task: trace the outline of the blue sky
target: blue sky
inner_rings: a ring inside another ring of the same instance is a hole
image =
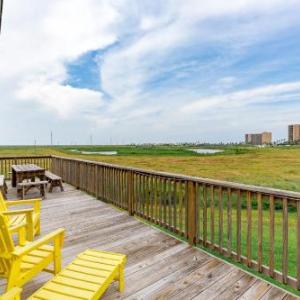
[[[0,126],[6,129],[0,144],[32,144],[35,138],[40,145],[49,143],[51,129],[54,133],[54,139],[61,144],[88,143],[91,134],[95,143],[170,142],[198,141],[205,142],[237,142],[242,140],[245,132],[273,131],[274,139],[286,138],[288,123],[300,123],[300,1],[266,0],[233,0],[228,3],[218,0],[188,1],[170,0],[161,1],[115,0],[57,0],[49,1],[29,0],[30,5],[14,0],[9,0],[5,7],[2,33],[0,37],[0,99],[2,110]]]

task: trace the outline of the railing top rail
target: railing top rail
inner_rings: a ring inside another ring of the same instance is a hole
[[[67,157],[53,155],[50,157],[72,161],[75,161],[83,163],[100,165],[101,166],[113,168],[121,170],[131,171],[143,175],[152,175],[162,177],[175,180],[186,181],[192,181],[203,184],[217,186],[234,190],[240,190],[263,194],[266,195],[272,195],[275,197],[286,198],[300,201],[300,193],[286,190],[283,190],[267,187],[251,185],[219,180],[217,180],[201,177],[197,177],[179,174],[159,171],[150,170],[146,170],[138,168],[123,166],[112,164],[96,161],[89,160],[85,160],[77,158]]]
[[[15,159],[23,159],[38,158],[51,158],[51,155],[29,155],[27,156],[2,156],[1,155],[0,160]]]

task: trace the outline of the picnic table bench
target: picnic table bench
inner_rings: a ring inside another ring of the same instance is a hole
[[[7,189],[7,185],[5,180],[5,176],[4,175],[0,175],[0,191],[5,199],[6,197]]]
[[[47,179],[50,184],[49,192],[51,193],[54,187],[60,187],[61,191],[64,191],[62,183],[62,178],[57,175],[50,172],[51,171],[46,171],[45,174],[46,179]]]
[[[47,186],[48,182],[47,180],[42,180],[44,181],[39,181],[31,182],[33,181],[25,182],[18,183],[17,187],[18,191],[21,190],[22,190],[22,199],[24,199],[26,194],[31,188],[35,187],[39,189],[42,197],[45,197],[45,186]]]

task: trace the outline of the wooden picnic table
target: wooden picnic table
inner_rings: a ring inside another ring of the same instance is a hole
[[[29,179],[33,181],[34,181],[36,176],[37,177],[42,181],[45,180],[45,169],[41,167],[34,164],[23,164],[21,165],[12,165],[12,187],[16,187],[18,183],[20,183],[25,179]]]

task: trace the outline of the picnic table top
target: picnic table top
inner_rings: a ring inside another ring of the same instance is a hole
[[[20,165],[12,165],[12,169],[16,172],[32,172],[41,171],[45,171],[45,169],[37,165],[33,164],[24,164]]]

